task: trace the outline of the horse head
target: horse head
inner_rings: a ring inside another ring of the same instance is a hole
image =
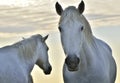
[[[37,44],[38,45],[37,50],[38,59],[37,59],[36,63],[42,70],[43,68],[44,73],[46,74],[50,74],[52,69],[52,68],[49,62],[48,57],[48,51],[49,49],[45,42],[48,37],[48,34],[47,36],[40,38],[36,41],[38,41]]]
[[[85,27],[86,29],[84,21],[85,19],[82,14],[84,11],[85,6],[83,1],[81,1],[81,2],[78,7],[79,8],[77,8],[73,6],[67,7],[64,11],[61,5],[57,2],[56,5],[55,4],[57,14],[61,16],[60,19],[59,26],[58,28],[60,32],[62,45],[65,53],[66,55],[66,57],[65,62],[67,66],[69,71],[77,71],[79,67],[77,66],[80,64],[81,56],[80,58],[81,54],[81,51],[82,45],[84,41]]]

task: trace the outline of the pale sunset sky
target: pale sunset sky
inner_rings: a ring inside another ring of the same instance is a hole
[[[47,45],[48,45],[50,49],[49,52],[49,59],[53,69],[50,75],[45,75],[41,69],[39,67],[35,66],[32,72],[33,80],[34,78],[34,83],[63,83],[62,71],[62,67],[64,62],[65,56],[61,45],[60,36],[58,29],[57,30],[58,25],[59,17],[56,13],[55,8],[55,3],[58,1],[63,7],[64,8],[71,5],[78,7],[78,5],[80,2],[80,0],[0,0],[0,45],[1,47],[9,45],[14,43],[20,40],[22,40],[22,36],[26,38],[34,34],[40,34],[44,36],[49,33],[49,37],[47,41]],[[84,0],[85,4],[85,10],[84,14],[85,16],[88,20],[91,26],[94,36],[108,43],[112,49],[113,53],[113,57],[114,57],[117,64],[117,76],[116,83],[120,83],[120,34],[120,0]]]

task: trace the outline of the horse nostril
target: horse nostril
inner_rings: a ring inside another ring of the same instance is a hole
[[[43,72],[47,75],[51,73],[52,67],[50,65],[47,69],[48,70],[46,70]]]
[[[69,64],[69,58],[68,56],[65,60],[65,63],[68,64]]]
[[[69,66],[76,65],[77,66],[79,64],[80,60],[77,56],[72,57],[68,56],[65,60],[65,63]]]

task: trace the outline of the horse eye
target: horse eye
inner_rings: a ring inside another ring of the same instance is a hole
[[[58,27],[58,28],[61,33],[61,27]]]
[[[84,27],[82,25],[81,30],[82,32],[84,28]]]

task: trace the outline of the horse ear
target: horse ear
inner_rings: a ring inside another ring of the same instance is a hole
[[[41,39],[43,40],[41,41],[45,42],[45,41],[48,37],[50,35],[47,35]]]
[[[57,1],[55,5],[55,6],[57,14],[60,15],[62,14],[63,10],[61,6]]]
[[[84,11],[85,7],[84,1],[82,0],[78,7],[78,9],[81,15]]]

